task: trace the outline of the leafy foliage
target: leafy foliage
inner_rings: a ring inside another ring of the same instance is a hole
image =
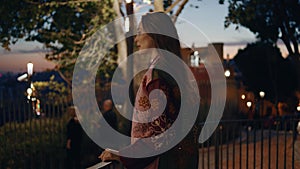
[[[114,19],[115,13],[112,7],[114,1],[110,0],[101,1],[95,0],[71,0],[67,1],[63,0],[5,0],[1,1],[0,14],[0,42],[3,48],[10,50],[10,45],[15,43],[20,39],[24,39],[27,41],[36,41],[44,44],[47,49],[50,49],[46,56],[47,59],[57,61],[58,67],[67,67],[74,64],[78,55],[86,40],[103,25],[106,24]]]
[[[45,43],[46,47],[54,48],[57,52],[76,51],[77,43],[81,44],[80,40],[88,34],[93,33],[100,25],[109,21],[113,18],[114,14],[111,8],[111,1],[94,2],[88,1],[62,1],[58,0],[54,1],[39,1],[7,0],[2,1],[1,10],[1,40],[3,47],[8,48],[10,44],[15,42],[20,38],[24,38],[31,41],[36,40],[41,43]],[[59,45],[63,45],[60,48]]]
[[[300,1],[296,0],[290,0],[286,1],[278,0],[228,0],[229,3],[228,14],[225,19],[225,28],[232,24],[236,25],[236,30],[240,26],[244,26],[257,35],[257,37],[266,42],[276,43],[278,39],[283,40],[290,54],[299,54],[298,45],[300,41]],[[219,3],[223,4],[225,0],[220,0]],[[291,43],[293,44],[293,48],[291,47]]]
[[[294,90],[296,89],[297,81],[297,77],[295,69],[295,65],[292,63],[290,59],[284,59],[281,54],[278,48],[269,43],[257,42],[259,43],[250,44],[244,49],[239,51],[234,59],[239,69],[242,73],[244,78],[245,78],[245,82],[249,89],[255,93],[260,93],[258,92],[262,90],[266,92],[266,98],[275,102],[279,100],[283,100],[293,95]]]
[[[17,169],[22,168],[37,168],[37,166],[29,166],[31,159],[36,161],[36,165],[44,163],[44,165],[50,162],[49,159],[50,159],[56,162],[64,159],[64,151],[63,147],[65,140],[65,135],[64,137],[65,129],[64,125],[66,122],[66,120],[46,118],[44,119],[35,119],[29,120],[23,123],[12,122],[6,124],[0,128],[0,164],[1,168],[13,168]],[[43,162],[38,158],[45,158]],[[51,166],[43,166],[47,168]]]
[[[52,104],[64,102],[67,102],[71,100],[71,90],[69,89],[65,83],[61,82],[54,81],[55,76],[53,74],[48,81],[38,81],[33,83],[34,86],[37,92],[37,96],[40,100],[41,99],[47,103],[52,103]]]

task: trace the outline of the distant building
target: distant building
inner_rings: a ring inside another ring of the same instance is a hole
[[[229,57],[225,59],[223,58],[224,52],[223,48],[224,44],[222,43],[212,43],[205,47],[182,48],[181,52],[182,58],[186,64],[190,67],[197,81],[199,88],[200,95],[202,104],[211,105],[211,89],[210,80],[217,81],[219,76],[213,77],[215,78],[211,80],[205,67],[210,66],[210,67],[219,66],[220,63],[222,63],[224,70],[224,76],[226,76],[227,91],[226,104],[223,118],[232,118],[238,114],[240,101],[239,93],[240,83],[238,79],[241,79],[241,74],[237,68],[233,60],[230,60]]]

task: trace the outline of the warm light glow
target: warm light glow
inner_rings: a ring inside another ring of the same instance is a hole
[[[259,94],[261,98],[264,98],[265,94],[265,92],[264,91],[260,91]]]
[[[249,100],[246,104],[248,108],[249,106],[249,109],[252,105],[252,102],[250,101]]]
[[[126,3],[132,3],[132,0],[125,0]]]
[[[22,81],[27,80],[28,74],[27,75],[26,73],[22,75],[17,78],[18,81]]]
[[[241,97],[242,101],[243,100],[246,98],[245,94],[242,94]]]
[[[300,113],[300,103],[297,107],[297,111],[299,111]]]
[[[33,92],[32,88],[28,88],[27,91],[28,96],[31,96]]]
[[[36,113],[39,117],[41,115],[40,108],[40,100],[38,98],[36,101]]]
[[[30,87],[34,92],[35,88],[33,84],[32,82],[30,85]]]
[[[30,77],[33,73],[33,63],[29,62],[28,64],[27,62],[27,72]]]
[[[231,75],[230,70],[227,69],[224,74],[226,78],[227,77],[230,77],[230,73]]]

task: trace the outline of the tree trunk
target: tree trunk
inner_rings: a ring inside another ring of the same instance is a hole
[[[297,82],[298,82],[297,86],[297,90],[300,91],[300,55],[299,53],[297,54],[293,54],[289,56],[293,62],[294,66],[295,66],[295,70],[297,74]]]
[[[281,38],[285,45],[288,51],[289,55],[292,55],[294,53],[292,49],[291,45],[286,33],[284,28],[282,27],[284,26],[280,26],[281,31],[282,33],[282,37]]]
[[[154,0],[154,11],[156,12],[160,11],[164,11],[163,2],[163,0]]]
[[[169,6],[165,11],[165,13],[169,13],[181,0],[177,0]]]
[[[67,83],[69,88],[72,89],[72,84],[70,80],[66,77],[64,75],[60,70],[60,68],[56,68],[56,70],[64,81]]]
[[[126,59],[127,55],[127,46],[126,41],[125,39],[121,41],[117,44],[118,52],[118,61],[117,59],[118,64],[122,63],[120,62]],[[120,22],[114,22],[115,32],[116,38],[118,39],[125,38],[124,35],[124,33],[122,29],[122,23]],[[113,8],[117,15],[116,19],[118,19],[122,18],[122,15],[120,9],[119,2],[118,0],[114,0]],[[125,73],[126,71],[126,66],[122,67],[122,69]],[[124,76],[126,75],[124,72]],[[119,21],[121,21],[120,19]]]
[[[294,53],[290,43],[291,41],[289,34],[287,20],[288,20],[286,15],[285,13],[286,9],[284,4],[280,0],[276,0],[274,1],[275,5],[275,14],[278,20],[279,22],[280,20],[280,25],[279,27],[281,31],[282,35],[281,39],[282,39],[288,51],[289,55],[292,55]]]
[[[299,55],[300,54],[299,51],[299,46],[296,39],[295,38],[294,36],[292,40],[294,51],[294,53]]]

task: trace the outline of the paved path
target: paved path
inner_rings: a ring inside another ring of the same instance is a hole
[[[263,169],[268,169],[270,164],[270,169],[276,169],[278,166],[278,169],[292,169],[293,165],[292,161],[293,153],[293,138],[291,134],[288,134],[286,138],[286,145],[284,134],[280,134],[278,138],[278,149],[277,146],[277,138],[274,133],[271,136],[271,143],[269,149],[269,139],[264,136],[263,143],[263,157],[261,162],[261,140],[258,133],[256,140],[260,140],[255,142],[249,138],[248,151],[248,157],[247,154],[247,145],[244,137],[242,139],[242,143],[240,146],[239,140],[234,142],[236,144],[231,143],[231,144],[219,146],[219,169],[231,169],[235,168],[238,169],[240,168],[245,169],[248,163],[248,169],[261,168],[261,163]],[[199,169],[215,169],[215,150],[214,146],[209,148],[205,148],[199,149]],[[298,135],[297,139],[294,145],[294,169],[300,169],[300,135]],[[242,152],[240,155],[240,150]],[[255,163],[253,162],[255,158]],[[266,134],[263,135],[267,136]]]

